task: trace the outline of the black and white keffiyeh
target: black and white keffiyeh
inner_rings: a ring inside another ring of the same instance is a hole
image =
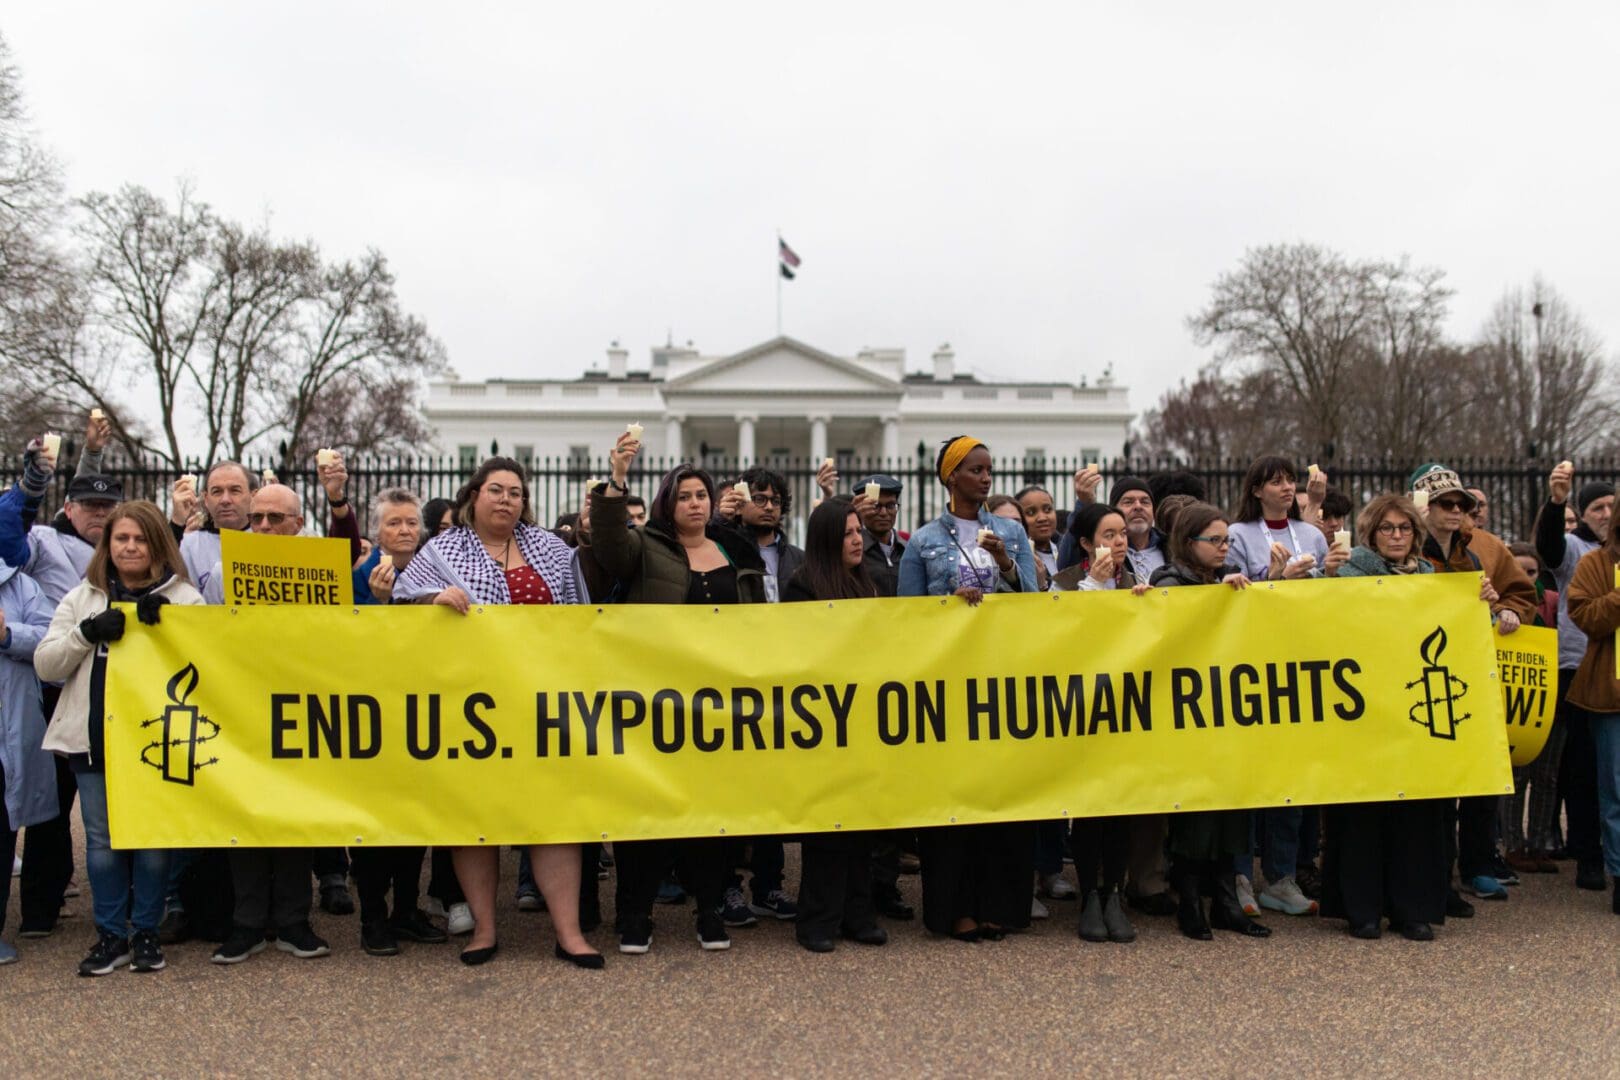
[[[505,573],[490,556],[472,528],[458,527],[441,532],[410,560],[395,586],[397,600],[411,600],[452,587],[462,588],[474,603],[500,605],[511,603]],[[556,604],[587,603],[587,594],[577,566],[576,552],[553,533],[532,525],[518,524],[513,540],[527,563],[544,579]]]

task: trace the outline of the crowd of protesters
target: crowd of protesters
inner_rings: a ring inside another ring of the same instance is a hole
[[[1559,873],[1570,860],[1576,887],[1602,891],[1620,871],[1620,687],[1613,648],[1620,623],[1620,530],[1610,532],[1615,486],[1577,477],[1570,461],[1552,469],[1530,543],[1507,545],[1488,530],[1488,497],[1441,463],[1417,468],[1405,490],[1351,500],[1318,468],[1267,455],[1250,466],[1232,514],[1209,503],[1201,478],[1187,472],[1105,478],[1095,465],[1074,475],[1071,510],[1040,486],[998,493],[988,446],[967,435],[945,441],[935,461],[947,508],[909,534],[897,528],[901,481],[878,473],[845,488],[831,459],[822,464],[802,550],[787,539],[792,497],[784,476],[761,465],[721,479],[687,463],[668,472],[650,502],[629,494],[628,479],[640,446],[634,428],[616,438],[609,477],[549,530],[536,524],[524,465],[500,456],[481,463],[451,502],[392,487],[363,509],[350,505],[343,456],[323,449],[316,462],[331,535],[349,540],[357,604],[438,604],[464,615],[474,604],[733,604],[939,596],[978,606],[1006,593],[1200,587],[1237,591],[1262,580],[1469,573],[1501,636],[1530,624],[1556,627],[1559,644],[1557,719],[1542,755],[1516,771],[1512,796],[946,826],[879,832],[527,846],[514,897],[520,910],[549,910],[558,958],[587,970],[605,963],[589,936],[601,926],[600,881],[612,879],[618,952],[649,952],[657,906],[692,904],[692,931],[703,950],[729,949],[732,931],[767,918],[794,922],[797,941],[812,953],[888,941],[886,924],[916,919],[899,877],[921,873],[921,924],[943,940],[995,942],[1072,901],[1082,941],[1130,943],[1136,918],[1171,918],[1188,939],[1209,940],[1216,929],[1264,939],[1267,915],[1343,919],[1353,937],[1431,940],[1445,921],[1475,916],[1474,901],[1504,901],[1522,873]],[[465,936],[460,961],[475,966],[495,957],[500,864],[494,847],[163,851],[111,847],[101,731],[106,663],[127,616],[160,624],[166,604],[222,604],[221,530],[312,535],[297,491],[228,460],[174,483],[167,506],[123,498],[120,482],[102,471],[107,422],[94,413],[63,507],[48,523],[36,521],[58,464],[50,438],[29,443],[23,475],[0,498],[0,857],[13,862],[21,829],[19,940],[58,933],[66,899],[79,893],[70,817],[77,802],[96,934],[79,974],[162,970],[165,946],[194,937],[216,943],[214,963],[239,964],[270,946],[305,960],[331,952],[309,921],[313,905],[339,917],[359,913],[359,947],[372,956]],[[800,845],[798,893],[786,889],[784,839]],[[18,960],[17,946],[0,939],[0,965]],[[0,931],[12,889],[0,878]]]

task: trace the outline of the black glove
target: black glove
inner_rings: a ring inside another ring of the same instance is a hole
[[[136,608],[137,615],[140,622],[147,625],[158,625],[161,618],[160,608],[170,602],[167,597],[156,593],[149,593],[137,599]]]
[[[115,608],[109,609],[95,616],[87,618],[81,622],[80,629],[85,638],[93,644],[109,643],[121,639],[125,628],[125,615],[123,611]]]

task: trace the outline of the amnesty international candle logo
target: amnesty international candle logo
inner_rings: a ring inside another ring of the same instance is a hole
[[[1438,627],[1422,641],[1419,651],[1425,666],[1419,679],[1407,684],[1404,689],[1411,690],[1421,687],[1424,691],[1422,699],[1410,706],[1409,717],[1415,723],[1425,726],[1433,738],[1455,740],[1457,725],[1471,718],[1471,713],[1458,713],[1454,704],[1467,695],[1470,686],[1440,663],[1449,641],[1443,626]]]
[[[141,761],[159,770],[164,781],[193,786],[197,770],[219,762],[215,756],[198,761],[198,745],[217,738],[220,732],[219,725],[201,713],[197,707],[188,703],[188,699],[198,686],[199,674],[194,664],[188,663],[168,680],[167,691],[170,702],[162,716],[142,721],[143,730],[160,724],[159,735],[141,749]]]

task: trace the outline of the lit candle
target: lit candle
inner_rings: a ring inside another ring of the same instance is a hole
[[[392,568],[393,562],[393,558],[391,554],[384,552],[379,557],[379,567],[387,567]]]
[[[1092,462],[1086,466],[1087,470],[1093,473],[1100,474],[1100,463]]]
[[[982,546],[986,540],[994,538],[995,534],[992,529],[982,528],[977,532],[978,543]]]
[[[261,476],[263,483],[268,484],[274,484],[278,483],[278,479],[276,473],[270,469],[263,469]]]
[[[1335,532],[1334,537],[1334,546],[1340,548],[1349,549],[1351,541],[1351,535],[1349,531],[1345,530],[1340,530]]]
[[[1308,466],[1308,476],[1309,480],[1314,480],[1321,471],[1318,465],[1313,463]]]
[[[1573,471],[1573,463],[1569,460],[1565,460],[1560,463],[1560,468],[1570,471]]]
[[[178,480],[179,484],[184,485],[194,490],[196,488],[198,477],[194,474],[187,473],[180,476]]]
[[[877,502],[881,491],[880,484],[876,482],[870,482],[865,485],[864,493],[867,499],[873,503]]]
[[[1426,511],[1429,501],[1429,494],[1425,491],[1415,491],[1412,495],[1412,502],[1419,511]]]
[[[104,417],[103,411],[99,408],[93,408],[90,413],[90,419],[93,421],[101,421]]]
[[[322,448],[317,451],[316,459],[318,467],[328,467],[335,464],[338,456],[335,450],[328,448]]]
[[[61,435],[47,432],[42,438],[42,453],[53,461],[58,457],[60,448]]]
[[[643,425],[637,422],[633,422],[627,426],[626,431],[631,440],[640,441],[644,430]]]
[[[834,459],[830,457],[824,458],[823,468],[833,468],[835,464]]]
[[[734,486],[733,490],[745,500],[751,498],[749,486],[746,482],[739,481]]]

